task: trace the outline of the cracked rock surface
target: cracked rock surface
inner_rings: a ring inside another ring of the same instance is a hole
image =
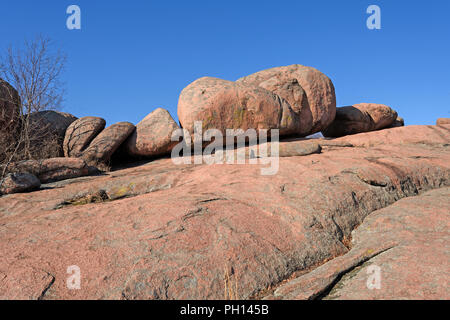
[[[330,140],[322,139],[316,140],[323,152],[306,155],[280,157],[278,174],[263,177],[260,170],[264,165],[225,165],[176,165],[169,159],[163,159],[93,177],[85,177],[43,185],[38,192],[0,197],[0,299],[224,299],[224,284],[233,285],[239,298],[270,297],[262,294],[270,288],[277,288],[272,294],[274,298],[310,298],[316,294],[318,298],[349,297],[374,298],[375,291],[360,287],[358,270],[370,262],[389,267],[382,274],[386,287],[391,289],[388,274],[419,274],[420,263],[409,254],[415,245],[430,264],[422,263],[424,271],[440,263],[443,272],[447,264],[448,215],[441,214],[432,206],[441,205],[445,211],[450,173],[449,126],[412,126],[389,129]],[[424,278],[417,277],[413,285],[403,283],[400,276],[392,283],[398,288],[380,298],[414,298],[415,288],[421,287],[423,296],[449,299],[448,289],[442,290],[442,278],[431,273]],[[298,286],[282,292],[284,286],[300,278],[294,276],[300,272],[312,279],[309,283],[313,295],[298,293]],[[81,269],[81,290],[69,290],[66,285],[68,267],[74,265]],[[401,206],[411,199],[418,201],[406,208]],[[424,192],[437,188],[438,195]],[[333,263],[340,267],[322,270]],[[314,279],[315,272],[325,276]],[[350,272],[357,275],[347,279]]]
[[[265,298],[278,299],[432,299],[448,299],[450,295],[449,284],[450,262],[450,187],[427,192],[422,195],[401,200],[392,205],[374,212],[353,232],[353,247],[348,253],[321,266],[309,273],[287,282],[275,290],[274,294]],[[378,271],[379,280],[373,278]]]

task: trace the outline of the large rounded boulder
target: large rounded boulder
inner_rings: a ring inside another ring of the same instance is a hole
[[[18,92],[7,82],[0,78],[0,128],[5,129],[13,127],[16,127],[20,114],[20,100]]]
[[[30,114],[30,128],[32,132],[35,136],[45,136],[49,134],[54,134],[57,138],[60,146],[65,136],[66,131],[70,124],[77,120],[78,118],[68,113],[61,112],[50,110],[35,112]]]
[[[21,123],[20,110],[20,100],[18,92],[7,82],[1,79],[0,80],[0,163],[6,160],[17,144],[22,122]]]
[[[109,161],[114,152],[116,151],[135,129],[134,125],[128,122],[120,122],[110,126],[105,129],[96,137],[92,141],[87,149],[82,153],[82,157],[88,165],[98,167],[103,170],[109,170]]]
[[[65,136],[63,144],[64,157],[77,157],[81,156],[82,152],[87,148],[92,140],[105,128],[106,122],[104,119],[97,117],[83,117],[71,123],[65,132]]]
[[[194,130],[194,122],[201,121],[203,130],[216,129],[226,135],[226,129],[280,129],[280,135],[295,134],[300,130],[298,116],[292,109],[288,102],[277,95],[261,87],[208,77],[203,77],[188,85],[180,94],[178,105],[178,117],[183,128],[187,130],[192,134]]]
[[[436,125],[440,126],[449,125],[450,125],[450,118],[438,118],[436,122]]]
[[[323,131],[324,136],[329,137],[339,137],[354,134],[373,131],[383,129],[392,126],[395,122],[398,116],[396,111],[385,105],[370,103],[362,103],[360,104],[356,104],[352,106],[337,108],[336,116],[334,121],[327,129]]]
[[[389,128],[393,128],[406,126],[405,125],[405,123],[403,118],[399,116],[397,116],[396,120],[393,122]]]
[[[322,131],[334,120],[336,109],[336,99],[334,86],[332,82],[326,75],[314,68],[296,64],[294,65],[279,67],[263,70],[237,80],[238,83],[249,85],[254,85],[262,87],[275,93],[289,102],[293,110],[298,113],[301,129],[299,134],[304,136]]]
[[[40,180],[34,175],[29,173],[9,173],[4,178],[0,180],[0,195],[4,194],[8,194],[26,192],[35,190],[39,188],[41,184]]]
[[[52,158],[40,160],[28,160],[11,163],[6,169],[6,173],[29,173],[34,175],[39,179],[41,183],[47,183],[84,176],[88,175],[89,171],[85,161],[79,158],[63,158],[60,157],[56,158]],[[0,170],[5,168],[0,166]]]
[[[124,144],[124,148],[127,153],[128,154],[134,157],[150,157],[162,155],[169,153],[177,142],[171,140],[172,135],[175,130],[179,129],[179,127],[173,119],[168,111],[162,108],[158,108],[145,117],[143,120],[136,125],[136,129],[130,136]]]

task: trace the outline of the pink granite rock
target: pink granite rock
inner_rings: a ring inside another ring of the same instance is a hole
[[[171,141],[172,133],[179,128],[167,110],[160,108],[158,108],[148,115],[140,122],[136,125],[136,129],[127,140],[124,145],[127,153],[132,156],[143,157],[152,157],[169,153],[177,142]]]
[[[437,300],[448,299],[450,293],[447,275],[450,271],[448,264],[450,257],[450,250],[448,242],[443,240],[449,237],[450,224],[448,210],[450,203],[450,187],[431,191],[419,196],[401,200],[392,205],[374,212],[353,233],[352,248],[348,253],[325,264],[307,274],[289,281],[276,289],[272,298],[279,299],[331,299],[374,300],[433,299]]]
[[[365,259],[390,259],[377,261],[385,270],[387,288],[393,287],[392,294],[384,293],[385,298],[416,297],[411,293],[423,284],[422,297],[450,299],[450,295],[442,277],[432,273],[445,271],[447,256],[448,218],[445,213],[447,193],[405,206],[379,214],[401,199],[420,195],[431,189],[443,188],[449,185],[450,173],[449,129],[437,126],[410,126],[354,135],[334,140],[318,139],[313,141],[322,146],[322,153],[279,158],[279,171],[273,176],[261,176],[261,169],[269,165],[263,163],[255,164],[175,165],[171,159],[162,159],[97,176],[54,182],[41,191],[25,194],[16,194],[0,197],[0,299],[224,299],[225,285],[232,285],[239,299],[264,298],[270,288],[278,287],[287,279],[298,278],[298,273],[309,274],[328,261],[339,267],[354,267]],[[77,265],[81,272],[81,290],[67,290],[67,267]],[[339,293],[342,298],[350,294],[350,289],[355,287],[354,294],[371,298],[355,283],[348,282]],[[389,249],[394,239],[404,239],[403,250]],[[428,273],[414,283],[403,283],[401,279],[412,279],[420,272]],[[327,269],[326,275],[341,269]],[[297,140],[295,149],[300,148],[302,142]],[[434,210],[436,201],[442,209]],[[359,242],[361,251],[355,251]]]
[[[4,128],[9,127],[14,123],[18,121],[18,119],[20,112],[19,108],[20,102],[20,98],[18,93],[15,88],[14,88],[7,82],[0,78],[0,128]]]
[[[102,170],[109,170],[109,162],[112,155],[132,133],[135,129],[134,125],[128,122],[119,122],[108,127],[95,137],[89,145],[86,150],[84,150],[81,156],[86,162],[90,166],[98,167]]]
[[[438,120],[437,118],[436,124],[439,125],[450,125],[450,118],[439,118]]]
[[[64,140],[63,144],[64,156],[67,157],[77,157],[81,156],[82,152],[87,148],[92,140],[104,129],[106,122],[104,119],[96,117],[84,117],[79,119],[78,119],[70,124],[66,131]]]
[[[249,85],[257,85],[272,91],[288,101],[291,105],[293,110],[298,114],[300,125],[300,129],[299,134],[305,136],[321,131],[327,127],[334,119],[336,110],[336,99],[334,86],[332,82],[326,75],[314,68],[296,64],[294,65],[273,68],[261,71],[237,80],[238,83]]]
[[[280,129],[280,135],[287,135],[296,133],[299,129],[298,115],[293,111],[289,103],[275,94],[263,88],[210,77],[204,77],[195,81],[185,88],[180,95],[178,106],[178,117],[183,128],[188,130],[192,134],[194,130],[194,121],[201,121],[204,129],[217,129],[226,135],[226,129],[268,129]]]
[[[329,137],[339,137],[353,134],[373,131],[389,127],[397,120],[397,113],[389,107],[385,105],[369,103],[361,103],[352,106],[337,108],[335,120],[323,131],[324,136]]]
[[[0,194],[10,194],[14,193],[27,192],[35,190],[39,188],[41,184],[38,178],[32,174],[26,173],[10,173],[5,176],[5,178],[0,180]]]
[[[77,120],[78,118],[68,113],[50,110],[46,110],[30,114],[30,125],[32,130],[43,131],[43,130],[48,131],[56,135],[60,140],[61,143],[65,136],[66,131],[70,124]]]
[[[75,158],[49,158],[51,159],[37,160],[28,160],[10,164],[7,169],[8,172],[13,173],[30,173],[36,176],[43,183],[68,179],[88,175],[88,167],[83,159]]]

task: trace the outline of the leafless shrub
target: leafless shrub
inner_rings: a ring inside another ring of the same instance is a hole
[[[4,80],[17,90],[18,98],[12,89],[8,94],[0,93],[4,100],[0,102],[0,154],[0,164],[3,169],[0,173],[0,178],[3,177],[8,165],[12,162],[31,159],[41,159],[59,156],[61,151],[60,142],[57,135],[49,129],[49,124],[41,121],[31,121],[31,115],[36,112],[60,109],[64,93],[64,86],[61,80],[61,76],[66,62],[66,57],[59,49],[55,50],[52,42],[47,38],[40,36],[31,41],[25,41],[22,47],[10,46],[4,55],[0,56],[0,79]],[[17,108],[6,108],[14,104]]]

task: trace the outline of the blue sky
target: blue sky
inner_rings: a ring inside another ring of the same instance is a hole
[[[363,102],[383,103],[395,108],[408,124],[434,124],[437,117],[450,117],[450,0],[408,1],[404,0],[286,1],[216,0],[164,1],[41,0],[37,1],[4,1],[0,13],[0,50],[4,50],[8,44],[19,44],[25,39],[40,34],[50,37],[69,54],[65,77],[67,93],[63,111],[69,112],[79,117],[90,115],[103,117],[110,124],[120,121],[138,122],[157,107],[167,108],[176,120],[177,99],[183,88],[199,77],[211,76],[232,80],[263,69],[297,63],[315,67],[329,76],[335,85],[338,107]],[[82,30],[68,30],[66,26],[66,7],[76,3],[81,9]],[[367,7],[376,3],[381,9],[382,30],[370,30],[366,27]]]

